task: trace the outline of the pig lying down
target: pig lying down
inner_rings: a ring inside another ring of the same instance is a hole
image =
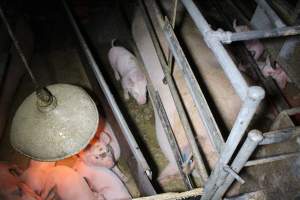
[[[20,180],[19,176],[22,172],[18,169],[16,165],[9,164],[1,162],[0,165],[0,199],[3,200],[43,200],[37,195],[36,195],[32,189]]]
[[[80,159],[78,159],[78,160],[74,166],[74,168],[80,175],[86,179],[93,191],[99,194],[103,195],[104,199],[109,200],[127,200],[132,198],[127,189],[120,179],[110,170],[104,167],[93,166],[85,164],[85,162]]]
[[[106,120],[105,124],[104,129],[99,131],[99,136],[94,138],[91,142],[88,146],[86,146],[88,147],[78,154],[79,158],[88,165],[93,166],[105,167],[110,169],[116,173],[122,180],[122,181],[127,182],[128,178],[123,174],[116,164],[120,157],[120,147],[115,135],[109,123]]]
[[[52,196],[57,197],[52,199],[69,200],[91,200],[104,199],[99,196],[94,194],[87,183],[85,179],[80,176],[77,172],[70,168],[65,166],[56,166],[48,171],[45,182],[44,188],[42,194],[42,199],[51,199]]]
[[[21,177],[21,180],[26,183],[29,187],[31,187],[36,194],[41,195],[41,193],[44,187],[47,176],[48,171],[53,168],[55,167],[55,162],[40,162],[32,160],[30,162],[29,168],[25,170]]]
[[[145,75],[139,67],[136,57],[133,54],[123,47],[114,45],[115,40],[112,40],[111,44],[111,48],[108,54],[109,62],[113,69],[115,74],[115,78],[118,80],[122,79],[121,81],[124,92],[125,99],[128,100],[129,98],[129,94],[136,100],[139,105],[145,104],[147,99],[146,94],[146,89],[147,83]]]

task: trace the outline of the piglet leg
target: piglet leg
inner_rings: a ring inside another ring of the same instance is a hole
[[[129,100],[129,93],[127,89],[124,89],[124,96],[125,100]]]
[[[121,182],[127,183],[128,181],[128,177],[120,170],[118,166],[114,166],[112,169],[112,171],[123,181]]]
[[[117,81],[119,81],[120,80],[120,76],[117,70],[115,68],[114,70],[114,74]]]

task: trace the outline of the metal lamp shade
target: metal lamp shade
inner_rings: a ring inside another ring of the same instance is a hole
[[[96,132],[99,118],[97,108],[90,96],[81,88],[73,85],[65,84],[55,84],[46,87],[56,99],[56,107],[50,111],[42,112],[38,109],[36,93],[34,93],[27,97],[18,109],[13,119],[10,138],[12,146],[18,151],[27,156],[33,159],[43,161],[53,161],[60,160],[73,155],[85,148]]]

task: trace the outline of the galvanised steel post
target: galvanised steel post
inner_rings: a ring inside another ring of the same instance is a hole
[[[249,132],[249,133],[246,140],[242,146],[239,152],[235,158],[231,165],[231,170],[232,170],[237,174],[239,173],[244,166],[247,161],[256,148],[258,146],[259,142],[263,140],[263,137],[260,131],[256,130],[253,130]],[[220,200],[225,193],[228,189],[235,179],[230,173],[226,172],[224,172],[228,174],[227,175],[225,179],[221,180],[217,183],[218,187],[217,191],[214,194],[212,200]]]

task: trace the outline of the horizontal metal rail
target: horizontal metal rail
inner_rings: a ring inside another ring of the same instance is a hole
[[[116,119],[126,139],[133,154],[139,163],[142,167],[146,175],[151,179],[152,174],[151,170],[142,153],[139,147],[122,114],[116,102],[114,97],[111,92],[94,58],[93,57],[91,52],[73,16],[65,0],[62,0],[65,9],[68,17],[77,37],[80,43],[80,45],[87,59],[89,65],[92,69],[101,88],[105,96],[106,97]]]
[[[141,8],[142,14],[153,43],[163,71],[165,76],[165,79],[168,85],[173,99],[182,124],[194,157],[194,159],[196,163],[196,169],[200,171],[199,172],[201,179],[203,185],[205,181],[206,181],[208,176],[206,168],[201,154],[199,150],[187,116],[185,112],[184,108],[179,95],[176,88],[175,84],[173,80],[162,50],[160,46],[159,41],[154,30],[153,24],[150,20],[149,14],[147,12],[146,7],[143,1],[144,0],[139,0],[139,3]]]
[[[232,42],[239,41],[252,40],[256,39],[271,38],[285,36],[289,36],[296,35],[300,34],[300,26],[290,26],[292,27],[287,27],[277,28],[269,30],[258,30],[243,32],[239,32],[235,33],[231,32],[222,32],[214,31],[217,33],[214,33],[222,42],[227,44]]]
[[[266,1],[267,0],[255,0],[259,7],[264,11],[271,21],[277,28],[281,28],[286,26],[285,24],[272,8],[270,6]]]
[[[245,167],[248,167],[258,165],[265,164],[273,162],[282,160],[294,157],[300,156],[300,152],[295,152],[293,153],[289,153],[277,155],[264,158],[261,158],[253,160],[249,160],[245,165]]]
[[[296,127],[286,128],[284,129],[267,132],[263,134],[264,138],[260,143],[259,145],[267,145],[271,144],[280,143],[288,140],[295,137],[300,136],[300,126],[298,126]]]

